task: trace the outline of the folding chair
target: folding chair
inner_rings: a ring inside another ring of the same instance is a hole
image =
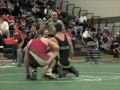
[[[17,42],[13,39],[9,38],[5,38],[4,41],[4,55],[9,59],[13,59],[15,62],[16,58],[16,44]]]
[[[101,55],[99,50],[97,46],[97,43],[94,41],[89,41],[88,43],[87,41],[86,47],[88,56],[88,60],[86,61],[95,61],[93,62],[98,63],[98,61],[101,61]]]

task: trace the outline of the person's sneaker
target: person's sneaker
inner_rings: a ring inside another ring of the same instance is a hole
[[[35,70],[33,70],[31,76],[31,80],[37,80],[37,71]]]
[[[73,73],[77,78],[79,75],[79,71],[74,68],[76,67],[71,66],[69,70],[70,73]]]
[[[48,78],[49,79],[57,79],[56,76],[51,73],[47,72],[49,73],[46,73],[44,77]]]

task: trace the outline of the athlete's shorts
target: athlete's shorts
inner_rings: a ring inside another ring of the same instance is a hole
[[[43,67],[49,64],[49,62],[48,61],[41,58],[37,55],[31,51],[29,51],[30,59],[30,66],[34,68],[41,67]]]

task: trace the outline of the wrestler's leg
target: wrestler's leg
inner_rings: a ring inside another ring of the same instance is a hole
[[[44,70],[43,73],[43,77],[44,75],[47,76],[45,75],[49,76],[51,77],[48,77],[53,79],[56,78],[52,73],[52,71],[56,63],[55,57],[56,58],[58,56],[58,52],[56,51],[52,51],[47,54],[50,56],[48,60],[49,64],[42,70]]]
[[[31,79],[31,77],[29,69],[29,59],[30,61],[28,50],[25,50],[24,62],[26,74],[26,79]]]

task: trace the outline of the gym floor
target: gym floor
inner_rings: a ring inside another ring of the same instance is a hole
[[[49,80],[42,78],[41,77],[41,68],[38,68],[38,79],[35,81],[30,81],[25,79],[25,71],[23,65],[22,67],[18,67],[14,65],[10,64],[2,65],[0,65],[0,90],[120,90],[120,64],[102,63],[95,64],[93,63],[72,63],[79,71],[80,72],[80,76],[78,77],[74,77],[74,75],[70,74],[69,74],[64,78],[59,79],[55,80]]]

